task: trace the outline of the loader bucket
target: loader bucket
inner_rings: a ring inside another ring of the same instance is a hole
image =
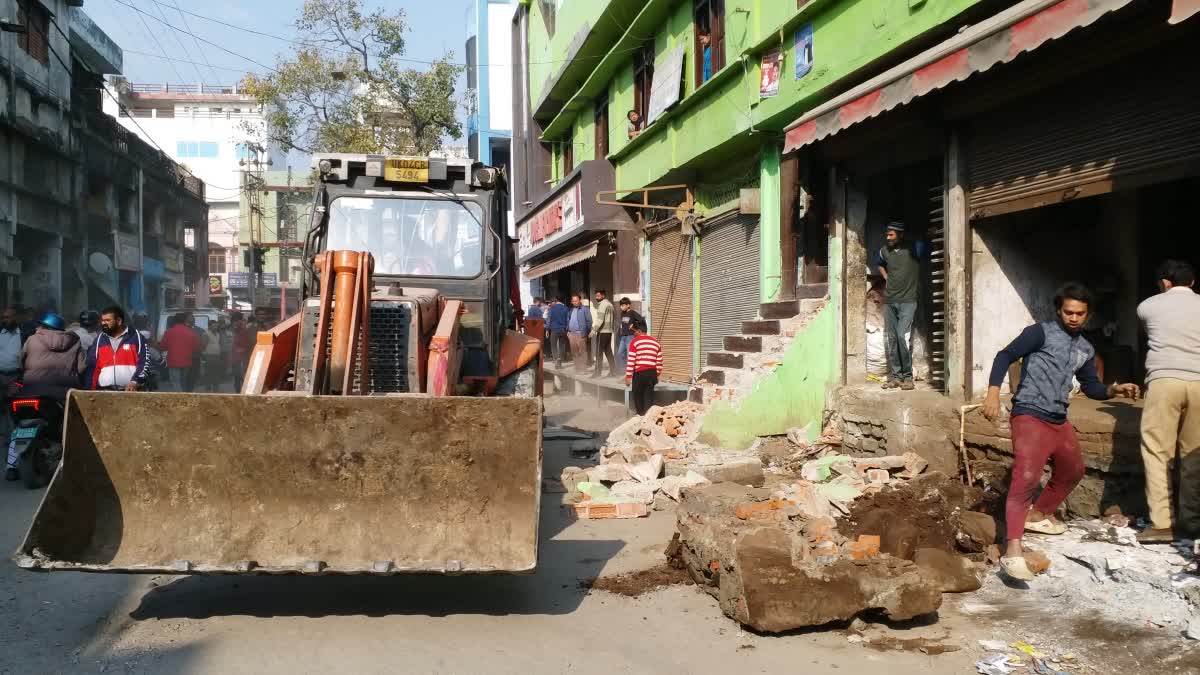
[[[94,392],[71,392],[64,423],[64,456],[14,562],[28,569],[142,573],[299,573],[350,574],[530,572],[536,567],[541,468],[541,403],[539,399],[396,396],[328,396]]]

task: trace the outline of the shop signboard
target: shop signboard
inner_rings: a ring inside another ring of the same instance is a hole
[[[251,272],[230,272],[228,276],[227,284],[230,289],[239,288],[249,288]],[[259,288],[278,288],[278,277],[276,273],[261,273],[256,276],[255,285]]]
[[[115,256],[114,264],[117,269],[127,271],[139,271],[141,267],[141,250],[139,238],[136,234],[121,232],[115,232],[114,249]]]
[[[582,182],[577,179],[573,184],[547,203],[518,227],[519,253],[522,257],[555,243],[583,225],[584,221],[582,210]]]

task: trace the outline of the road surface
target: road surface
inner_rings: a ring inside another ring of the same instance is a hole
[[[0,563],[0,673],[522,673],[779,673],[800,671],[843,674],[970,673],[977,654],[966,651],[932,657],[916,652],[882,652],[849,643],[843,631],[823,631],[784,636],[759,636],[743,632],[721,614],[714,600],[693,586],[674,586],[631,599],[581,587],[580,581],[657,565],[673,530],[673,515],[664,511],[636,521],[574,521],[552,493],[542,500],[540,570],[533,576],[484,578],[190,577],[30,573],[16,568],[6,559]],[[15,483],[0,484],[0,549],[15,550],[41,495]],[[564,415],[561,403],[550,405],[560,421],[603,426],[620,410],[593,408]],[[556,475],[571,458],[565,446],[550,443],[546,450],[546,475]]]

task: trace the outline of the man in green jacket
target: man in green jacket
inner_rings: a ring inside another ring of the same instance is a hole
[[[884,312],[889,365],[889,378],[883,386],[885,389],[898,388],[909,390],[914,389],[911,347],[907,338],[912,329],[919,296],[921,257],[920,242],[910,243],[905,240],[905,227],[902,221],[892,221],[887,226],[885,247],[881,248],[877,256],[878,268],[886,283]]]
[[[613,349],[613,334],[615,323],[614,308],[604,289],[597,289],[594,295],[595,304],[594,309],[595,315],[591,335],[596,344],[595,353],[595,365],[592,377],[601,377],[603,360],[606,356],[609,366],[608,377],[616,377],[616,370]]]

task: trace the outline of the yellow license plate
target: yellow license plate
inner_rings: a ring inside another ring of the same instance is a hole
[[[420,159],[386,159],[384,174],[385,180],[399,182],[429,182],[428,160]]]

